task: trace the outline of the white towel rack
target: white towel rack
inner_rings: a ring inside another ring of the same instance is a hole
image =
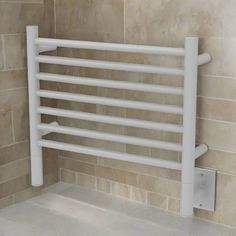
[[[182,172],[181,216],[192,216],[193,212],[195,159],[204,154],[207,150],[207,146],[203,144],[195,148],[196,103],[198,66],[206,63],[210,61],[210,55],[206,53],[198,55],[198,37],[186,37],[185,42],[185,48],[177,48],[121,44],[42,38],[38,37],[38,26],[27,26],[27,33],[28,78],[29,96],[30,130],[31,160],[31,174],[33,186],[41,186],[43,182],[42,157],[42,147],[50,148],[75,152],[108,158],[179,170]],[[184,88],[128,82],[124,81],[115,81],[91,78],[77,77],[65,75],[43,73],[39,71],[39,63],[44,63],[62,65],[115,70],[180,76],[184,76]],[[184,103],[183,107],[109,98],[98,96],[85,95],[66,92],[51,91],[40,89],[39,84],[40,80],[108,88],[113,88],[137,91],[153,92],[167,94],[182,96]],[[57,47],[75,48],[121,52],[155,54],[182,57],[184,58],[184,68],[164,67],[160,66],[104,61],[41,55],[38,53],[57,49]],[[179,125],[142,120],[110,116],[41,106],[39,101],[42,97],[86,103],[90,103],[121,107],[131,108],[183,115],[183,124]],[[73,118],[110,124],[158,130],[182,134],[182,144],[160,141],[128,136],[62,126],[54,122],[50,124],[45,124],[41,123],[41,114]],[[128,144],[139,145],[148,147],[181,152],[182,154],[182,162],[177,162],[107,150],[94,148],[42,139],[42,135],[51,132],[93,138]]]

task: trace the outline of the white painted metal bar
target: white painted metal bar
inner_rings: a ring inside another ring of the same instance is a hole
[[[40,107],[37,110],[40,114],[44,114],[56,116],[60,116],[69,118],[80,119],[90,121],[99,122],[117,125],[122,125],[132,127],[142,128],[146,129],[159,130],[167,131],[168,132],[181,133],[183,132],[183,128],[181,125],[177,125],[165,123],[161,123],[143,120],[134,119],[117,117],[113,116],[104,115],[89,113],[76,111],[72,111],[63,109],[52,108],[48,107]]]
[[[55,46],[45,45],[47,46],[44,45],[40,45],[42,46],[38,46],[38,52],[40,53],[44,52],[53,51],[57,49],[57,47]]]
[[[123,81],[112,81],[108,80],[91,78],[85,77],[81,77],[64,75],[45,73],[40,73],[36,75],[36,79],[47,81],[59,82],[72,84],[83,85],[111,88],[130,90],[138,91],[153,92],[166,94],[179,95],[183,95],[183,88],[177,87],[163,86],[152,84],[134,83]]]
[[[210,62],[211,58],[210,54],[206,53],[204,53],[199,55],[198,56],[198,65],[202,65],[207,63]]]
[[[90,68],[105,69],[113,70],[126,71],[135,72],[150,73],[154,74],[171,75],[176,75],[181,76],[185,75],[183,69],[177,68],[165,67],[149,65],[139,64],[126,63],[120,62],[116,62],[97,60],[82,59],[65,57],[64,57],[40,55],[36,57],[35,56],[35,60],[40,63],[54,64],[61,65],[74,66]]]
[[[208,146],[205,144],[202,144],[198,145],[195,149],[195,160],[199,157],[205,154],[208,150]]]
[[[52,132],[48,131],[44,130],[46,131],[42,131],[40,132],[41,136],[47,135],[48,134]],[[49,124],[56,126],[57,126],[60,124],[56,121],[52,122]]]
[[[50,124],[44,124],[42,123],[37,126],[39,130],[52,132],[64,134],[72,135],[89,138],[103,140],[107,141],[123,143],[128,144],[142,146],[161,149],[181,152],[182,150],[182,145],[175,143],[167,142],[163,141],[159,141],[148,139],[122,135],[116,134],[112,134],[98,131],[88,130],[63,126],[57,126]]]
[[[185,41],[185,60],[184,69],[185,73],[184,78],[184,103],[183,126],[183,138],[182,145],[183,143],[182,162],[182,176],[181,183],[182,187],[181,198],[181,215],[184,216],[189,217],[193,215],[193,207],[194,185],[194,180],[195,158],[195,141],[196,119],[196,111],[197,89],[197,83],[198,61],[198,37],[187,37]]]
[[[83,41],[71,40],[57,39],[41,38],[37,38],[34,42],[38,45],[43,45],[61,47],[73,48],[88,49],[98,50],[109,51],[123,52],[140,53],[154,54],[165,55],[180,56],[184,56],[185,50],[184,48],[159,47],[155,46],[139,45],[125,44],[109,43],[99,42]]]
[[[28,74],[28,80],[29,102],[29,114],[30,120],[29,118],[30,126],[30,144],[31,166],[31,173],[33,173],[31,177],[31,182],[32,186],[41,186],[43,183],[43,175],[42,152],[42,148],[38,145],[38,141],[41,137],[39,132],[37,128],[37,124],[41,122],[41,116],[37,113],[37,109],[40,105],[40,99],[36,96],[36,92],[39,88],[39,82],[35,80],[35,74],[39,73],[39,64],[35,61],[35,57],[39,54],[38,53],[36,46],[34,42],[37,37],[38,39],[38,27],[32,26],[27,26],[27,52]]]
[[[110,106],[120,107],[124,107],[133,109],[137,109],[153,111],[160,112],[178,114],[182,114],[183,112],[183,108],[181,107],[170,105],[163,105],[144,102],[139,102],[135,101],[118,99],[110,98],[95,96],[79,94],[70,93],[66,92],[60,92],[45,90],[39,90],[35,93],[40,97],[56,99],[72,101],[79,102],[87,103],[91,103]]]
[[[99,149],[91,147],[77,145],[58,142],[54,141],[46,140],[39,140],[38,144],[42,147],[52,148],[66,151],[79,153],[84,154],[106,158],[118,160],[131,162],[160,167],[166,168],[170,169],[181,170],[181,163],[180,163],[173,161],[164,160],[156,158],[154,158],[146,156],[135,155],[131,154],[118,152]]]
[[[28,80],[29,88],[30,137],[31,157],[31,177],[33,186],[41,186],[43,182],[42,155],[42,147],[45,147],[114,159],[167,168],[172,169],[181,170],[181,215],[188,217],[193,216],[194,198],[194,183],[195,161],[199,156],[204,154],[208,149],[205,143],[195,147],[195,140],[197,85],[197,74],[198,66],[206,63],[210,61],[210,55],[206,53],[198,55],[198,38],[194,37],[187,37],[185,40],[185,48],[173,48],[139,45],[135,45],[82,41],[56,39],[38,38],[38,26],[28,26],[27,31]],[[101,69],[136,72],[166,75],[175,75],[184,77],[184,88],[138,83],[134,83],[126,81],[112,81],[100,79],[43,73],[39,73],[39,63],[43,63]],[[184,102],[184,107],[120,99],[64,92],[44,90],[39,89],[39,80],[53,81],[55,82],[111,88],[178,95],[183,96]],[[184,68],[166,67],[160,66],[109,61],[39,55],[40,52],[44,52],[50,50],[54,50],[58,47],[75,48],[95,50],[154,54],[176,56],[184,56]],[[82,112],[46,107],[40,107],[40,97],[86,103],[90,103],[116,107],[120,107],[183,115],[183,125],[160,123],[145,120],[141,120]],[[90,130],[61,126],[54,122],[51,124],[41,124],[40,114],[53,115],[97,122],[141,128],[174,132],[182,134],[182,144],[154,140],[137,137],[114,134]],[[45,134],[53,132],[108,141],[116,142],[174,151],[182,152],[182,163],[142,156],[111,151],[41,139],[41,135]]]

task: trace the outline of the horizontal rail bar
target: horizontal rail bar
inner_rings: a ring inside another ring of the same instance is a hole
[[[121,62],[116,62],[97,60],[92,60],[75,58],[63,57],[51,56],[41,55],[35,57],[36,61],[40,63],[44,63],[62,65],[73,66],[77,66],[89,68],[106,69],[123,71],[138,72],[155,74],[172,75],[176,75],[183,76],[184,74],[184,70],[179,68],[174,68],[157,66],[140,64],[125,63]]]
[[[109,51],[125,52],[138,53],[145,53],[152,54],[167,55],[180,56],[184,56],[185,52],[185,49],[183,48],[160,47],[155,46],[139,45],[125,44],[109,43],[99,42],[83,41],[71,40],[57,39],[41,38],[37,38],[34,42],[38,45],[43,45],[61,47],[73,48],[88,49],[98,50]]]
[[[135,155],[131,154],[112,151],[111,151],[100,149],[84,146],[53,141],[47,140],[39,140],[38,143],[39,146],[61,150],[78,153],[106,158],[124,161],[154,166],[171,169],[180,170],[181,170],[181,163],[180,163],[173,161],[159,159],[146,156]]]
[[[80,77],[64,75],[45,73],[39,73],[35,75],[37,79],[46,81],[59,82],[72,84],[83,85],[102,87],[108,88],[112,88],[130,90],[139,91],[152,92],[168,94],[177,95],[183,95],[183,88],[177,87],[163,86],[152,84],[134,83],[123,81],[113,81],[109,80],[99,79],[84,77]]]
[[[44,114],[56,116],[60,116],[70,118],[86,120],[90,121],[99,122],[118,125],[122,125],[132,127],[142,128],[146,129],[159,130],[167,131],[168,132],[181,133],[183,132],[183,128],[181,125],[177,125],[165,123],[160,123],[149,121],[134,119],[117,117],[90,113],[75,111],[71,111],[63,109],[52,108],[48,107],[40,107],[36,110],[41,114]]]
[[[40,97],[56,99],[71,101],[86,103],[91,103],[110,106],[121,107],[136,109],[146,110],[160,112],[168,113],[181,114],[183,113],[183,108],[181,107],[169,105],[163,105],[144,102],[139,102],[127,100],[118,99],[102,97],[89,95],[77,94],[65,92],[61,92],[45,90],[39,90],[35,93]]]
[[[113,134],[97,131],[69,127],[63,126],[57,126],[49,124],[44,124],[42,123],[37,125],[38,129],[42,131],[46,131],[58,133],[83,137],[102,140],[114,142],[124,143],[127,144],[143,146],[153,148],[158,148],[166,150],[177,151],[182,151],[182,145],[174,143],[169,142],[159,141],[148,139],[122,135],[117,134]]]

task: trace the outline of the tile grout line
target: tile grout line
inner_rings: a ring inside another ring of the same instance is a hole
[[[2,40],[2,44],[3,58],[3,70],[0,70],[3,71],[6,69],[7,69],[6,60],[6,54],[5,45],[5,41],[4,34],[1,35]]]
[[[175,179],[166,178],[168,177],[158,176],[150,175],[146,173],[134,172],[126,170],[120,168],[116,168],[108,166],[101,165],[97,164],[93,164],[85,162],[74,160],[76,159],[71,159],[70,157],[66,158],[68,157],[63,157],[61,158],[66,160],[68,159],[73,160],[75,161],[84,163],[93,165],[94,166],[98,166],[105,167],[117,170],[119,170],[130,173],[135,174],[141,176],[146,176],[155,178],[166,179],[170,181],[176,182],[180,182],[178,179],[177,181],[175,177]],[[66,169],[68,168],[63,168]],[[94,176],[96,175],[91,175]],[[104,177],[99,177],[102,178]],[[70,170],[69,168],[68,170]]]
[[[27,4],[32,5],[30,4],[40,5],[44,4],[43,0],[35,1],[36,2],[23,1],[25,0],[21,1],[11,1],[3,0],[1,1],[0,2],[0,3],[4,3],[7,4],[5,3],[10,4]]]
[[[26,87],[17,87],[19,88],[14,88],[2,90],[0,90],[0,93],[9,92],[13,91],[22,90],[29,89]]]
[[[202,117],[200,116],[195,117],[200,120],[204,120],[209,121],[220,123],[231,125],[236,125],[236,122],[228,121],[214,119]]]
[[[18,33],[5,33],[1,35],[8,36],[26,36],[26,33],[21,32],[23,33],[20,32]],[[1,0],[0,2],[1,4]]]
[[[123,27],[124,27],[123,31],[123,35],[124,39],[123,37],[124,43],[126,43],[126,13],[125,15],[126,11],[126,0],[123,0],[123,9],[124,7],[123,12]]]
[[[11,114],[11,123],[12,131],[13,139],[13,143],[17,142],[16,141],[15,132],[14,119],[14,113],[13,115],[14,111],[12,109]]]
[[[236,102],[236,99],[222,98],[215,97],[211,96],[198,95],[197,98],[209,99],[219,101],[225,101],[232,102]]]
[[[26,173],[22,175],[20,175],[13,177],[12,177],[4,181],[0,182],[0,185],[3,184],[16,180],[16,179],[30,175],[30,172]]]
[[[11,165],[16,164],[16,162],[20,162],[24,161],[29,160],[29,157],[23,157],[23,158],[15,160],[16,161],[9,162],[2,165],[0,165],[0,169],[4,167],[4,168]]]
[[[57,10],[56,3],[57,5],[57,0],[53,0],[54,7],[53,11],[54,9],[54,37],[57,38]]]
[[[215,78],[220,79],[229,79],[236,80],[236,77],[234,76],[219,75],[204,74],[201,75],[200,73],[199,78],[204,78],[202,77],[209,79],[217,79]]]
[[[21,141],[18,141],[14,143],[9,143],[11,144],[4,145],[0,147],[0,150],[6,148],[10,147],[17,144],[23,143],[28,141],[30,140],[25,140]]]
[[[20,71],[25,71],[26,69],[26,67],[20,67],[18,68],[7,68],[0,71],[1,72],[6,72],[17,71],[22,70]]]

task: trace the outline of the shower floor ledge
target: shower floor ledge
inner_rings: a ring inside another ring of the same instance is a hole
[[[141,236],[236,236],[236,230],[232,228],[226,227],[196,218],[182,218],[177,215],[169,213],[165,211],[104,193],[69,184],[60,182],[45,189],[42,194],[29,200],[11,206],[0,210],[0,235],[15,236],[37,236],[41,235],[48,236]]]

